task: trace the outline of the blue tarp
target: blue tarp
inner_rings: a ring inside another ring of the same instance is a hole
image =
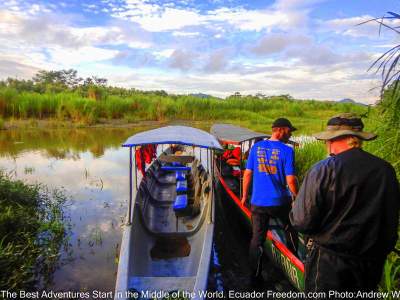
[[[186,126],[168,126],[164,127],[139,133],[128,138],[126,142],[121,146],[126,147],[137,146],[149,144],[178,144],[202,147],[205,148],[217,149],[222,150],[221,146],[216,138],[210,134],[202,130]]]

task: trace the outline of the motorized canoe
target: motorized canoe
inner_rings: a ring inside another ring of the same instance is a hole
[[[251,228],[251,212],[249,207],[241,204],[241,193],[242,172],[244,168],[245,153],[252,147],[256,141],[270,137],[270,135],[252,131],[248,129],[228,124],[216,124],[211,127],[211,132],[225,148],[230,148],[228,146],[239,148],[239,164],[231,165],[223,157],[224,153],[218,155],[215,161],[215,174],[220,186],[220,190],[225,191],[225,197],[220,198],[226,201],[223,206],[227,209],[236,211],[238,216],[247,227]],[[272,261],[281,269],[292,284],[299,290],[304,290],[304,266],[303,262],[305,251],[304,242],[300,236],[297,253],[292,253],[287,246],[287,243],[284,231],[278,220],[272,219],[270,223],[270,230],[268,230],[264,246],[265,252]]]
[[[124,229],[119,259],[115,298],[124,299],[138,295],[141,298],[164,298],[172,293],[181,292],[192,293],[190,298],[201,299],[206,289],[212,245],[214,224],[214,214],[213,151],[222,149],[218,141],[210,134],[201,130],[184,126],[169,126],[136,134],[130,138],[122,145],[130,149],[130,198],[126,223]],[[141,180],[132,154],[149,145],[158,145],[159,156],[147,166]]]

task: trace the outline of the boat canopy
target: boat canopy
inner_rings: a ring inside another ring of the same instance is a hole
[[[222,150],[222,148],[220,144],[216,138],[210,134],[202,130],[186,126],[167,126],[139,133],[132,136],[128,138],[122,146],[125,147],[130,147],[151,144],[177,144],[194,146],[211,149]]]
[[[214,124],[211,128],[210,132],[214,135],[217,139],[226,143],[238,144],[250,140],[260,138],[269,138],[270,135],[253,131],[248,129],[233,125],[229,124]]]

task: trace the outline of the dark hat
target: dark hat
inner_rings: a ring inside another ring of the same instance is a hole
[[[294,127],[293,127],[291,123],[288,119],[284,118],[279,118],[275,120],[272,125],[272,128],[279,127],[286,127],[290,128],[291,131],[294,131],[298,129]]]
[[[346,135],[356,136],[363,140],[369,141],[374,139],[378,136],[376,134],[367,132],[363,132],[364,125],[360,117],[353,113],[343,113],[333,117],[328,121],[326,131],[320,132],[312,135],[319,140],[331,140],[341,136],[348,136]]]

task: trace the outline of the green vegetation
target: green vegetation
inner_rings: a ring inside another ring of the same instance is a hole
[[[399,69],[400,53],[399,51],[400,45],[396,45],[381,55],[373,64],[371,68],[376,67],[378,72],[381,72],[382,78],[382,83],[381,88],[382,96],[379,105],[380,122],[378,122],[377,131],[380,136],[379,140],[369,146],[369,150],[377,155],[382,157],[390,162],[395,168],[398,179],[400,178],[400,83],[400,74]],[[387,291],[400,290],[400,243],[398,239],[396,247],[397,251],[390,254],[385,264],[384,273],[384,278],[381,283],[381,289]],[[368,21],[371,22],[377,22],[379,25],[392,30],[395,34],[400,35],[398,28],[393,25],[395,21],[400,21],[400,14],[393,12],[388,12],[385,16]]]
[[[367,143],[365,149],[378,156],[390,162],[395,169],[398,178],[400,181],[400,97],[400,85],[398,85],[397,81],[386,89],[378,106],[380,117],[376,127],[376,131],[378,134],[378,139],[370,143]],[[400,290],[400,243],[398,240],[396,247],[397,251],[390,254],[385,264],[384,273],[384,277],[381,283],[381,290],[386,291]]]
[[[335,113],[352,111],[363,113],[367,111],[366,107],[349,103],[326,102],[311,100],[295,100],[288,95],[275,96],[267,97],[259,94],[254,96],[243,96],[237,93],[225,99],[211,97],[203,98],[187,95],[169,95],[163,91],[156,91],[146,92],[133,89],[126,89],[106,86],[106,79],[93,79],[88,78],[84,81],[77,77],[75,70],[41,71],[31,80],[24,80],[10,79],[0,82],[0,117],[8,121],[15,119],[52,119],[60,122],[71,121],[77,124],[90,125],[108,120],[122,119],[129,123],[144,120],[164,121],[177,120],[204,121],[226,121],[259,130],[265,130],[274,119],[280,116],[290,117],[296,125],[304,134],[321,129],[325,124],[320,121]]]
[[[58,191],[49,192],[45,187],[37,185],[28,185],[20,181],[12,179],[0,172],[0,246],[0,263],[1,267],[0,282],[0,290],[33,290],[40,286],[45,286],[50,279],[59,259],[59,250],[65,239],[66,230],[63,220],[62,206],[66,198]]]
[[[321,142],[308,142],[301,146],[301,148],[296,148],[295,151],[296,172],[298,175],[298,179],[301,184],[305,176],[307,171],[317,162],[325,158],[326,156],[326,149],[325,145]]]
[[[366,143],[365,149],[390,162],[395,169],[398,178],[400,179],[400,87],[395,83],[386,89],[378,106],[378,113],[379,117],[375,121],[374,131],[378,134],[378,138],[372,142]]]

